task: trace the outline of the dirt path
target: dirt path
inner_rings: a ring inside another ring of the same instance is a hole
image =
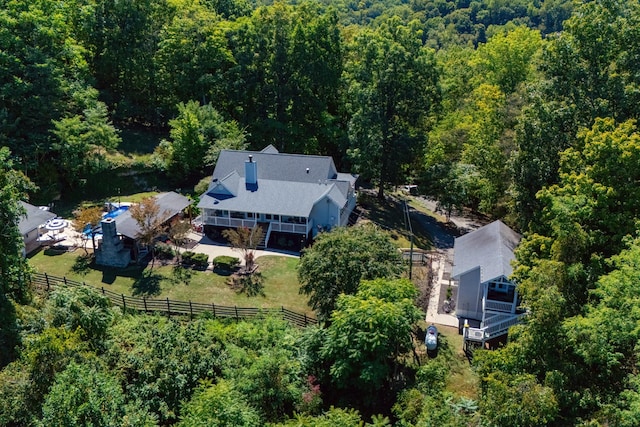
[[[456,235],[457,236],[465,234],[489,223],[490,219],[477,214],[470,213],[470,212],[465,211],[461,213],[452,213],[449,218],[449,223],[453,224],[457,228]],[[416,197],[413,199],[431,211],[439,215],[444,215],[438,210],[437,201],[423,197]],[[449,226],[444,228],[451,231],[452,227]]]

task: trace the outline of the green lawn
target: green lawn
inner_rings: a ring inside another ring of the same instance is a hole
[[[316,317],[307,304],[308,299],[304,295],[300,295],[296,269],[299,259],[280,256],[266,256],[256,259],[264,279],[264,296],[249,297],[244,294],[238,294],[227,285],[228,276],[213,273],[188,270],[189,277],[185,278],[177,277],[172,265],[161,266],[157,260],[154,268],[129,267],[125,269],[118,269],[102,267],[92,264],[87,266],[81,249],[70,253],[55,254],[45,251],[41,251],[30,258],[30,264],[39,272],[85,282],[89,285],[128,295],[145,295],[156,298],[169,298],[175,300],[191,301],[221,305],[266,308],[283,306],[288,309]]]

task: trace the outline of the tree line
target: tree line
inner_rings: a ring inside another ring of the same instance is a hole
[[[534,70],[543,44],[539,39],[560,30],[571,9],[567,1],[521,2],[477,2],[343,3],[253,4],[243,1],[147,1],[131,3],[104,0],[44,1],[6,1],[2,3],[3,96],[0,100],[2,145],[10,148],[14,161],[46,192],[79,188],[101,171],[141,167],[167,174],[175,183],[188,185],[210,171],[221,148],[262,148],[270,143],[283,152],[331,155],[342,169],[350,169],[384,192],[387,187],[411,181],[425,182],[423,192],[443,198],[446,206],[470,205],[492,213],[505,205],[503,189],[513,181],[503,164],[515,150],[513,135],[523,107],[524,84],[540,77]],[[116,153],[124,130],[132,127],[165,136],[152,157],[136,162]],[[464,176],[473,176],[477,184],[466,182]]]
[[[182,180],[197,176],[214,163],[216,150],[226,146],[261,148],[269,142],[283,151],[328,154],[380,188],[408,181],[418,182],[421,193],[434,196],[447,211],[467,207],[501,217],[525,234],[517,252],[515,275],[529,317],[511,331],[509,343],[497,352],[478,351],[473,360],[479,376],[480,398],[476,406],[446,393],[446,365],[428,364],[405,376],[406,342],[394,342],[393,350],[358,330],[369,314],[403,313],[407,293],[401,284],[396,295],[384,295],[380,286],[322,276],[327,289],[302,283],[331,326],[306,339],[319,371],[314,373],[340,397],[359,395],[354,390],[377,390],[401,378],[416,378],[416,383],[403,385],[391,410],[396,418],[408,425],[438,420],[438,425],[461,425],[470,413],[475,421],[493,425],[635,425],[639,424],[637,363],[638,179],[638,74],[640,7],[638,1],[593,0],[576,3],[569,19],[543,27],[533,19],[498,20],[518,2],[428,2],[421,20],[417,1],[376,15],[376,5],[350,6],[355,13],[309,4],[291,5],[279,3],[257,7],[243,3],[81,2],[4,2],[0,10],[2,146],[1,198],[3,211],[10,220],[20,213],[17,200],[33,190],[18,171],[24,171],[41,185],[77,185],[90,172],[108,167],[119,138],[117,127],[132,123],[160,129],[166,122],[171,130],[152,164]],[[27,266],[19,255],[19,235],[8,221],[3,235],[2,300],[3,363],[30,364],[31,369],[16,368],[11,375],[37,375],[29,380],[5,382],[31,387],[28,401],[40,402],[37,412],[60,407],[59,401],[46,402],[45,394],[56,381],[72,381],[78,367],[59,379],[37,377],[38,372],[53,372],[33,346],[22,353],[25,330],[17,328],[15,302],[24,299],[24,276]],[[155,406],[141,408],[126,398],[136,416],[170,417],[174,406],[149,398]],[[483,34],[454,30],[467,12],[471,23],[492,15],[496,25]],[[527,11],[553,10],[556,17],[569,17],[566,2],[527,2]],[[194,396],[229,397],[229,385],[220,380],[213,389],[202,389]],[[202,162],[181,171],[176,162],[200,151]],[[51,343],[63,354],[68,344],[47,336],[34,340],[35,346]],[[349,352],[345,339],[376,352]],[[314,421],[325,422],[338,414],[329,411]],[[155,397],[142,380],[140,393]],[[427,23],[448,30],[428,32]],[[108,386],[117,381],[93,375]],[[34,331],[46,324],[34,317]],[[459,35],[442,42],[434,36]],[[350,402],[365,409],[371,402]],[[393,304],[383,313],[373,308]],[[75,334],[68,329],[48,333]],[[22,409],[22,402],[4,407]],[[360,10],[370,10],[366,20]]]

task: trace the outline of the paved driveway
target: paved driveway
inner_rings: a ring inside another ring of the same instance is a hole
[[[208,255],[210,263],[215,257],[224,255],[241,258],[241,251],[232,249],[230,246],[218,243],[204,236],[194,233],[190,233],[188,237],[197,242],[195,246],[189,249],[190,250],[197,253],[204,253]],[[299,257],[298,252],[291,252],[272,250],[255,250],[255,258],[267,255],[277,255],[291,257]],[[240,259],[242,263],[244,260]]]

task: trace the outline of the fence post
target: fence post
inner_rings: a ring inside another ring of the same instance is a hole
[[[190,318],[192,321],[193,317],[193,313],[192,304],[191,300],[189,300],[190,314]]]
[[[63,276],[63,280],[65,285],[67,285],[67,280],[66,276]]]
[[[101,287],[102,293],[104,295],[105,295],[105,291],[104,287]]]
[[[124,294],[121,294],[123,305],[123,312],[126,313],[126,302]]]
[[[238,308],[236,304],[234,307],[235,307],[236,321],[239,322]]]
[[[167,302],[167,307],[168,311],[167,313],[169,318],[171,317],[170,304],[170,302],[168,296],[166,300]]]
[[[308,325],[307,322],[307,317],[306,313],[302,313],[304,314],[304,326],[306,327]]]
[[[47,273],[44,274],[47,287],[47,292],[49,292],[50,288],[49,279]]]
[[[216,304],[212,303],[213,315],[215,319],[216,317],[216,312],[215,305]]]
[[[144,305],[145,313],[149,310],[147,310],[147,305],[146,298],[147,297],[143,296],[143,301]]]

